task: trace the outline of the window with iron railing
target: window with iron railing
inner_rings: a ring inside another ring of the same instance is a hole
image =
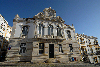
[[[68,29],[67,32],[68,38],[71,38],[71,33]]]
[[[26,43],[21,43],[20,48],[20,53],[25,53],[26,51]]]
[[[72,44],[69,44],[70,50],[70,52],[73,52],[73,49]]]
[[[44,52],[44,43],[39,43],[39,54],[43,54]]]
[[[25,36],[28,34],[28,26],[23,26],[22,29],[22,35]]]

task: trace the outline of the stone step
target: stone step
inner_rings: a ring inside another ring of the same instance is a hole
[[[20,56],[22,55],[16,54],[10,54],[6,56],[9,57],[15,57]]]
[[[10,50],[7,51],[9,52],[20,51],[18,50],[20,49],[12,49]]]
[[[48,63],[60,63],[60,61],[56,59],[52,58],[47,59],[45,62]]]

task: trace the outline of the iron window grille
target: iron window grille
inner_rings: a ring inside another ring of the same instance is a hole
[[[25,53],[26,51],[26,43],[21,43],[20,48],[20,53]]]

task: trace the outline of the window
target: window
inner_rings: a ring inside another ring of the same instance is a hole
[[[51,35],[53,35],[53,26],[51,24]]]
[[[20,48],[20,53],[25,53],[26,49],[26,43],[21,43]]]
[[[44,34],[44,25],[42,28],[42,37]]]
[[[39,24],[39,34],[41,34],[41,24]]]
[[[0,30],[1,29],[4,27],[0,26]]]
[[[84,39],[82,39],[82,43],[84,43]]]
[[[86,42],[87,44],[87,41]]]
[[[82,44],[82,39],[80,37],[80,44]]]
[[[82,51],[84,51],[84,48],[81,48]]]
[[[93,49],[91,47],[91,53],[93,53]]]
[[[44,43],[39,43],[39,54],[43,54],[44,52]]]
[[[96,45],[98,45],[98,42],[96,40]]]
[[[62,36],[61,33],[61,29],[58,25],[57,27],[57,36]]]
[[[71,34],[69,30],[67,32],[68,38],[71,38]]]
[[[88,43],[91,44],[90,40],[88,38]]]
[[[96,39],[94,42],[95,45],[98,45],[98,41]]]
[[[4,31],[6,29],[4,26]]]
[[[53,27],[54,26],[50,25],[48,27],[48,35],[53,35]]]
[[[96,50],[98,49],[96,48],[95,48]]]
[[[62,52],[63,54],[62,50],[62,46],[63,45],[59,44],[59,52]]]
[[[25,37],[28,33],[28,26],[23,26],[22,32],[24,36],[25,34]]]
[[[73,52],[73,49],[72,44],[69,44],[70,50],[70,52]]]
[[[48,26],[48,35],[50,35],[50,26]]]
[[[39,24],[39,34],[44,35],[44,25],[43,24]]]

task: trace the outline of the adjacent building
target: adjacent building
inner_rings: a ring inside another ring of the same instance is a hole
[[[9,39],[10,38],[12,29],[11,26],[8,25],[8,23],[0,13],[0,56],[1,58],[3,53],[4,55],[8,47]]]
[[[76,35],[78,44],[80,45],[80,52],[82,60],[84,59],[84,61],[87,61],[88,60],[92,63],[100,63],[100,52],[99,54],[100,50],[100,47],[98,43],[97,37],[89,36],[83,34],[79,34],[77,33]],[[87,59],[86,57],[87,55]]]
[[[65,21],[59,16],[56,17],[56,11],[52,9],[51,10],[51,6],[50,8],[46,8],[41,12],[36,15],[32,18],[20,18],[18,14],[17,14],[13,20],[13,25],[11,35],[9,47],[10,45],[11,47],[10,51],[9,49],[8,51],[6,60],[10,62],[26,61],[30,61],[35,63],[36,62],[58,62],[65,63],[71,61],[80,61],[81,58],[79,52],[79,46],[77,42],[75,33],[75,29],[73,25],[72,26],[64,24]]]

